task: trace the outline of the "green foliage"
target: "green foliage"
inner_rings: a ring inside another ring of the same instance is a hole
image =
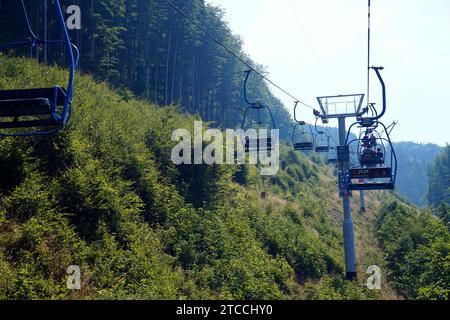
[[[160,180],[159,172],[151,150],[145,144],[145,138],[149,127],[160,118],[173,111],[156,109],[138,101],[124,102],[103,84],[96,84],[88,77],[79,76],[77,81],[76,112],[69,128],[57,137],[24,140],[1,139],[0,146],[4,157],[10,160],[0,163],[1,172],[17,172],[16,180],[3,188],[4,195],[0,199],[1,234],[0,253],[1,282],[0,297],[13,299],[86,298],[172,299],[181,297],[184,275],[171,256],[165,254],[156,230],[152,230],[145,220],[154,221],[161,219],[177,205],[176,195],[171,195],[175,187]],[[1,58],[0,65],[11,70],[15,66],[24,71],[22,78],[13,73],[8,77],[0,77],[0,87],[27,86],[28,78],[41,79],[40,74],[48,74],[47,82],[59,82],[63,81],[64,73],[55,69],[47,69],[23,59],[6,60]],[[79,297],[66,289],[66,268],[73,264],[81,266],[84,289]],[[147,126],[141,124],[143,115],[149,121]],[[129,127],[137,128],[130,132]]]
[[[396,289],[409,298],[436,299],[448,299],[450,284],[450,236],[446,225],[441,221],[427,212],[419,213],[396,202],[392,202],[383,208],[377,220],[377,237],[380,245],[386,254],[389,271],[388,275]]]
[[[437,207],[443,203],[450,205],[450,145],[447,146],[438,156],[429,168],[429,178],[428,197],[428,201],[431,206]]]
[[[442,148],[433,144],[419,144],[411,142],[403,142],[399,143],[395,143],[394,146],[398,161],[398,169],[396,187],[397,190],[412,203],[424,208],[427,204],[427,197],[428,177],[427,173],[428,167],[442,150]]]
[[[304,289],[304,294],[307,299],[316,300],[374,300],[379,298],[378,292],[376,291],[366,289],[355,282],[350,282],[342,277],[329,277],[327,276],[317,283],[307,283]]]
[[[21,149],[20,145],[15,144],[13,139],[8,139],[0,145],[0,162],[2,163],[0,175],[3,179],[0,179],[0,193],[4,193],[9,191],[16,186],[22,181],[24,173],[24,169],[21,154],[26,153]]]
[[[0,296],[11,299],[39,299],[44,298],[51,299],[62,298],[68,294],[65,284],[65,268],[73,264],[81,264],[87,251],[83,242],[79,240],[64,215],[48,209],[45,213],[39,213],[21,224],[3,223],[2,241],[0,246],[2,250],[2,269],[6,270],[0,277],[0,282],[5,282],[6,285],[0,287]]]
[[[444,203],[443,202],[439,208],[435,209],[433,213],[442,220],[444,224],[448,226],[450,232],[450,206]]]

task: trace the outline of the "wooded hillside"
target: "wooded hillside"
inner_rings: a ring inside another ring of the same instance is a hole
[[[95,79],[107,81],[110,85],[121,89],[125,98],[130,90],[137,96],[159,105],[167,106],[173,103],[179,104],[184,111],[194,114],[199,114],[204,121],[212,121],[213,125],[234,128],[240,124],[245,106],[242,90],[246,66],[232,56],[168,5],[165,1],[155,0],[142,1],[132,0],[73,0],[70,4],[80,5],[82,16],[82,29],[70,31],[74,44],[78,46],[81,53],[80,70],[93,75]],[[243,50],[240,38],[232,33],[223,18],[223,12],[216,7],[206,4],[204,0],[175,0],[174,3],[221,42],[253,66],[264,73],[264,68],[253,62]],[[28,37],[19,1],[0,0],[0,15],[2,24],[9,27],[0,29],[0,44]],[[251,77],[249,90],[253,97],[262,99],[273,108],[275,118],[283,138],[290,137],[291,117],[260,77]],[[43,37],[44,31],[43,7],[41,2],[27,1],[33,28],[39,36]],[[49,6],[48,23],[48,39],[61,39],[61,33],[56,24],[53,6]],[[60,48],[48,48],[48,63],[57,62],[61,63],[64,59],[64,50]],[[38,61],[43,62],[44,55],[42,46],[36,54]]]

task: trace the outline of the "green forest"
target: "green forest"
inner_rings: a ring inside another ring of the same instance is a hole
[[[433,144],[419,144],[411,142],[402,142],[394,144],[396,154],[399,160],[399,167],[397,187],[398,192],[404,196],[410,202],[420,207],[425,207],[429,204],[434,204],[429,199],[427,195],[428,192],[429,176],[428,168],[442,151],[442,148]]]
[[[434,161],[429,168],[429,184],[427,196],[429,204],[436,207],[442,204],[450,204],[450,190],[449,186],[450,176],[450,146],[447,146],[438,156]]]
[[[230,58],[229,54],[167,5],[166,1],[154,0],[145,1],[129,0],[75,0],[70,3],[82,7],[83,29],[70,31],[73,41],[81,53],[79,69],[90,74],[97,80],[106,81],[112,86],[119,89],[125,97],[130,93],[159,105],[167,106],[173,103],[180,105],[182,111],[200,115],[204,121],[213,122],[216,127],[234,128],[240,123],[245,106],[242,90],[245,69],[240,61]],[[220,41],[263,73],[265,69],[253,62],[242,49],[242,42],[238,36],[232,34],[227,24],[223,19],[223,12],[216,7],[206,4],[204,0],[174,1],[177,6],[201,25],[208,26],[208,31],[215,35]],[[0,29],[0,41],[4,43],[27,37],[25,25],[17,22],[18,17],[22,17],[20,2],[1,0],[0,5],[0,16],[3,24],[9,27]],[[274,109],[275,120],[281,130],[281,136],[286,138],[290,135],[292,118],[260,77],[251,77],[251,89],[255,97],[263,100]],[[42,36],[44,31],[42,2],[28,1],[28,11],[32,13],[31,22],[36,33]],[[55,27],[56,14],[48,14],[48,39],[61,38],[61,31]],[[53,48],[47,52],[47,63],[65,61],[65,53],[63,48]],[[44,58],[43,45],[36,54],[38,60],[42,62]]]
[[[204,120],[204,130],[212,127],[222,129],[239,127],[245,105],[242,91],[244,66],[161,1],[119,0],[72,1],[83,9],[83,30],[70,32],[81,53],[79,70],[76,75],[73,113],[68,127],[55,136],[19,138],[0,137],[0,300],[66,299],[107,300],[221,299],[254,300],[448,300],[450,287],[450,147],[407,145],[398,155],[424,171],[419,187],[407,180],[409,172],[405,171],[402,192],[376,191],[366,193],[367,212],[358,212],[359,193],[354,193],[352,207],[354,215],[358,277],[355,281],[346,281],[342,230],[343,216],[336,169],[325,157],[294,151],[289,140],[293,125],[291,115],[260,77],[251,78],[252,94],[270,104],[281,133],[280,170],[276,176],[261,177],[255,165],[175,165],[171,160],[171,152],[176,143],[170,140],[173,130],[184,128],[192,132],[194,120]],[[25,51],[0,53],[0,89],[47,87],[68,81],[63,49],[50,50],[45,54],[41,47],[31,59]],[[184,1],[173,1],[235,52],[255,65],[242,49],[242,41],[230,31],[221,10],[200,0]],[[1,28],[0,39],[2,43],[25,36],[25,31],[16,19],[21,15],[19,2],[0,1]],[[370,290],[366,285],[368,266],[378,265],[383,273],[381,290]],[[32,24],[39,35],[43,33],[43,8],[39,2],[29,2]],[[81,290],[68,290],[66,269],[73,264],[81,267]],[[49,37],[59,37],[53,18],[48,20]]]

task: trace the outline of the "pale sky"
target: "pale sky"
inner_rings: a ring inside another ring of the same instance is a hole
[[[315,96],[366,92],[367,62],[367,0],[206,0],[226,10],[226,18],[233,32],[243,38],[245,51],[257,62],[267,67],[271,79],[285,89],[308,104],[318,108]],[[441,145],[450,142],[450,0],[372,0],[372,65],[383,65],[385,69],[382,74],[387,85],[388,111],[382,121],[387,125],[396,120],[400,122],[390,137],[395,141],[431,142]],[[379,84],[374,75],[372,82],[371,100],[381,107]],[[293,102],[291,98],[273,88],[273,93],[282,100],[292,113]],[[307,115],[312,113],[307,108]],[[308,120],[313,121],[313,115]]]

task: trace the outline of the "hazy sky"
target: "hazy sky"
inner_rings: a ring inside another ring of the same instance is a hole
[[[239,34],[244,41],[244,48],[255,61],[266,66],[272,80],[307,103],[318,108],[315,96],[366,92],[367,18],[367,0],[206,0],[226,10],[226,19],[234,33]],[[397,119],[399,124],[392,134],[393,141],[431,142],[444,145],[450,141],[450,0],[372,0],[372,64],[385,66],[383,76],[387,85],[388,109],[383,121],[386,125]],[[371,100],[380,106],[380,88],[375,76],[372,81]],[[292,99],[273,88],[274,94],[280,98],[291,111],[293,104]]]

